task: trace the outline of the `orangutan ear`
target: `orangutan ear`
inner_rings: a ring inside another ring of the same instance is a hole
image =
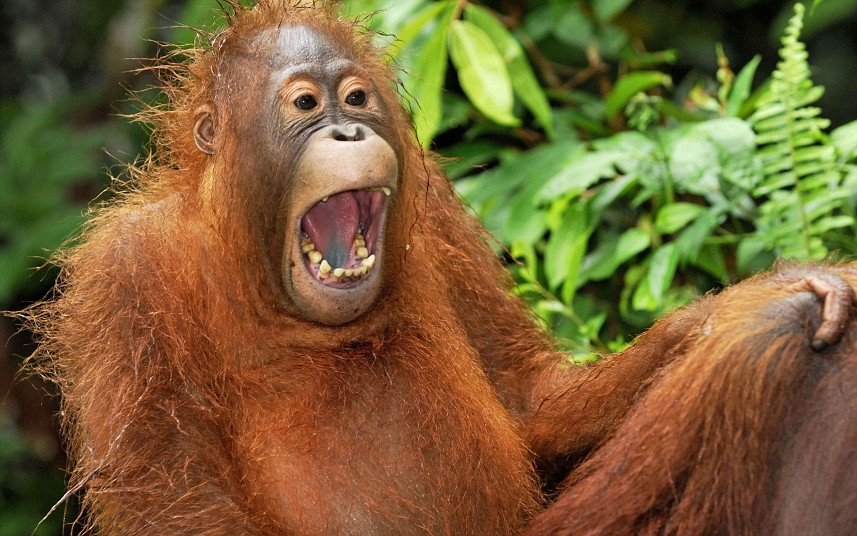
[[[199,150],[209,155],[213,155],[215,152],[216,128],[215,115],[216,110],[214,104],[204,104],[196,110],[193,132],[195,143]]]

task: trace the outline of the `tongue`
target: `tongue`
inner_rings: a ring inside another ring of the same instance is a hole
[[[353,243],[354,237],[358,230],[359,220],[359,206],[352,192],[344,192],[329,197],[326,202],[322,201],[315,204],[304,216],[301,222],[303,229],[315,246],[316,250],[320,251],[333,268],[342,267],[347,263]]]

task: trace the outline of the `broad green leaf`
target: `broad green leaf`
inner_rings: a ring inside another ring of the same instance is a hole
[[[510,197],[521,198],[516,192],[524,185],[535,183],[542,185],[567,166],[577,153],[584,150],[579,141],[572,139],[565,140],[544,144],[526,152],[511,152],[501,153],[501,164],[472,178],[456,181],[456,187],[469,203],[475,205],[481,204],[491,197],[504,196],[504,202]],[[538,200],[533,200],[533,207]]]
[[[593,218],[600,218],[603,212],[610,206],[622,195],[637,185],[638,178],[632,175],[621,175],[607,182],[599,187],[590,202],[590,208]]]
[[[629,73],[618,80],[612,91],[605,99],[605,113],[606,117],[611,118],[620,113],[633,96],[640,92],[656,86],[661,86],[668,87],[672,85],[671,79],[668,75],[655,71],[637,71]]]
[[[437,133],[441,133],[454,128],[466,126],[469,122],[472,111],[472,105],[465,97],[453,92],[443,92],[441,101],[443,113],[438,128]]]
[[[675,272],[678,264],[679,254],[674,243],[669,243],[662,246],[655,251],[651,258],[647,275],[648,288],[651,296],[659,303],[663,298],[665,292],[669,287],[675,275]]]
[[[749,236],[742,239],[738,244],[736,250],[736,275],[740,278],[749,276],[771,268],[777,257],[764,238],[757,236]]]
[[[836,147],[839,153],[841,162],[847,162],[857,158],[857,121],[852,121],[833,130],[830,135],[830,140]]]
[[[375,0],[371,2],[372,6],[366,6],[366,0],[351,3],[362,5],[356,7],[353,17],[361,17],[368,13],[374,13],[367,21],[371,29],[378,29],[391,34],[397,34],[399,39],[403,39],[398,31],[415,18],[414,13],[437,5],[442,7],[446,2],[430,3],[426,6],[426,0],[398,0],[391,2],[384,0]]]
[[[617,26],[608,24],[599,28],[598,40],[598,44],[603,55],[609,59],[616,59],[620,57],[623,50],[628,43],[629,35],[626,30]]]
[[[659,232],[667,234],[672,234],[683,228],[689,223],[706,210],[703,206],[696,204],[680,202],[670,204],[666,205],[658,211],[655,221],[655,225]]]
[[[641,132],[635,131],[623,131],[606,138],[598,139],[592,144],[597,151],[609,150],[617,153],[616,166],[621,173],[632,175],[642,175],[649,179],[658,179],[653,174],[656,156],[660,150],[658,144]]]
[[[755,134],[747,122],[736,118],[720,118],[699,123],[688,130],[675,141],[670,152],[670,171],[679,190],[702,195],[716,193],[721,190],[721,179],[729,180],[746,191],[752,189],[761,178],[759,164],[754,157],[755,149]]]
[[[582,10],[578,2],[574,2],[560,11],[562,14],[556,23],[553,34],[559,40],[574,47],[584,50],[596,39],[595,34],[595,30],[592,22]]]
[[[602,178],[608,178],[616,175],[615,164],[622,155],[618,152],[605,150],[593,152],[587,152],[581,148],[575,153],[574,157],[567,166],[548,181],[538,195],[538,199],[543,202],[549,202],[563,195],[578,195]]]
[[[462,89],[477,109],[490,119],[505,126],[516,126],[521,122],[512,114],[513,96],[511,83],[505,62],[488,35],[480,28],[468,21],[459,20],[451,23],[448,46],[451,59],[456,68]]]
[[[650,246],[650,236],[641,229],[634,227],[627,230],[613,243],[606,240],[601,242],[594,252],[587,256],[583,264],[579,278],[581,283],[591,280],[597,281],[605,279],[614,274],[618,267],[646,249]]]
[[[523,18],[521,30],[534,41],[541,41],[551,33],[556,25],[556,17],[555,15],[556,9],[550,6],[543,6],[539,7],[533,6],[528,12],[526,17]]]
[[[438,22],[438,28],[427,41],[413,65],[413,76],[409,78],[408,93],[413,99],[412,107],[413,119],[418,139],[425,148],[429,146],[440,124],[442,111],[442,94],[445,75],[447,67],[447,34],[454,7],[450,3],[445,13]]]
[[[397,33],[397,37],[406,47],[410,45],[423,33],[430,29],[432,21],[439,18],[444,11],[451,8],[451,2],[445,1],[429,4],[419,13],[408,19],[408,21]]]
[[[545,250],[545,268],[550,288],[555,289],[564,282],[570,281],[570,287],[569,296],[562,296],[566,302],[570,300],[576,285],[580,266],[585,254],[588,240],[591,230],[588,219],[587,203],[573,203],[565,214],[560,226],[552,231]]]
[[[224,20],[224,10],[217,7],[217,5],[206,0],[191,0],[185,4],[180,16],[178,20],[183,21],[182,25],[173,26],[172,31],[171,42],[181,45],[185,45],[194,44],[196,40],[199,36],[195,29],[209,29],[213,26],[218,26],[223,24]]]
[[[593,0],[592,5],[595,14],[599,21],[604,22],[608,22],[625,9],[633,0]]]
[[[525,153],[505,153],[502,164],[473,178],[456,181],[456,186],[467,202],[476,209],[485,226],[505,244],[511,244],[516,240],[528,240],[532,242],[539,240],[547,227],[546,215],[539,207],[537,192],[543,184],[566,166],[580,143],[573,139],[543,145]]]
[[[526,186],[512,204],[509,215],[502,232],[497,236],[506,243],[522,240],[529,242],[534,242],[540,239],[547,229],[547,216],[543,210],[538,210],[535,202],[537,190],[542,186],[537,180],[526,184]]]
[[[442,162],[449,178],[454,181],[459,178],[474,172],[477,166],[482,166],[496,158],[502,147],[497,142],[487,139],[478,139],[470,142],[461,142],[443,150],[444,161]]]
[[[728,281],[728,273],[722,248],[710,244],[700,249],[698,254],[691,264],[705,271],[717,280],[723,282]]]
[[[483,30],[491,39],[506,63],[514,92],[523,103],[532,113],[551,138],[553,133],[552,117],[550,105],[527,59],[523,49],[517,41],[498,20],[483,8],[470,3],[465,10],[465,15],[476,25]]]
[[[681,260],[684,262],[693,262],[704,245],[706,240],[714,229],[725,220],[726,216],[725,212],[719,207],[710,207],[699,215],[689,227],[682,231],[678,239],[675,243]]]
[[[753,59],[744,66],[735,78],[734,83],[728,97],[725,111],[725,115],[729,117],[738,117],[751,93],[752,87],[752,82],[757,68],[761,60],[761,55],[756,55]]]

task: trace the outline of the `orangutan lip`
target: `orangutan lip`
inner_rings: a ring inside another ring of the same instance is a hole
[[[377,262],[384,218],[388,199],[392,192],[389,187],[371,187],[363,189],[346,191],[326,196],[314,204],[301,218],[300,233],[300,247],[307,269],[316,280],[329,287],[342,289],[353,288],[360,285],[368,278]]]

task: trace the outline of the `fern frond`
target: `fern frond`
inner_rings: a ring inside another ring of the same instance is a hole
[[[823,240],[826,231],[854,224],[852,217],[840,215],[849,193],[842,187],[842,174],[837,167],[835,147],[829,144],[823,131],[829,126],[829,121],[821,117],[821,109],[813,105],[823,95],[823,88],[812,84],[806,46],[799,40],[803,25],[804,5],[797,3],[784,35],[779,53],[780,60],[773,75],[769,93],[760,99],[750,121],[757,135],[758,155],[762,162],[764,179],[753,192],[754,197],[766,199],[759,208],[758,232],[779,256],[800,259],[820,259],[827,255],[828,249]]]

